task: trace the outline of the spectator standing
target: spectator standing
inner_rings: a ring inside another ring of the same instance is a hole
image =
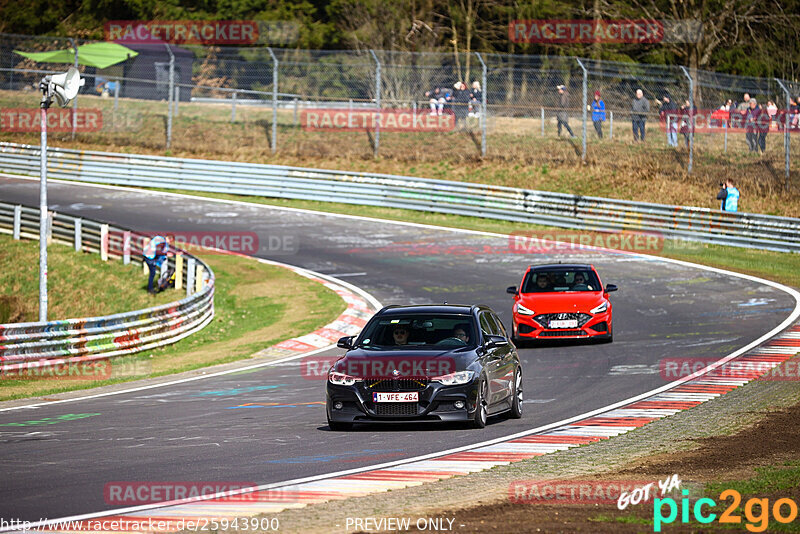
[[[603,136],[602,124],[606,119],[605,104],[601,97],[601,93],[599,90],[594,92],[594,99],[591,107],[593,124],[598,137],[602,140]]]
[[[743,96],[743,100],[742,102],[738,104],[737,111],[744,113],[748,110],[749,106],[749,102],[751,98],[749,94],[750,93],[744,93]]]
[[[636,97],[633,101],[632,106],[632,125],[634,142],[641,140],[641,142],[645,142],[645,128],[647,115],[650,110],[650,102],[644,98],[642,89],[637,89],[636,93]]]
[[[689,148],[691,134],[694,130],[694,117],[696,113],[696,107],[692,106],[689,100],[685,100],[680,109],[680,132],[684,136],[687,149]]]
[[[482,102],[482,93],[481,89],[480,82],[474,80],[472,84],[472,89],[470,93],[470,99],[469,116],[477,117],[480,115]]]
[[[456,123],[461,122],[463,127],[465,125],[470,99],[470,95],[466,85],[464,82],[459,81],[454,83],[454,91],[452,100],[456,121]]]
[[[768,131],[770,122],[768,113],[759,106],[755,98],[750,98],[748,102],[749,106],[745,114],[745,123],[746,139],[748,146],[750,152],[758,152],[760,149],[763,154],[765,147],[766,135]]]
[[[660,119],[665,125],[668,146],[677,147],[678,116],[676,104],[672,101],[671,97],[668,93],[663,96],[659,111]]]
[[[148,287],[148,292],[152,294],[158,293],[153,287],[154,279],[158,270],[171,252],[170,245],[173,241],[172,236],[155,235],[143,249],[143,260],[149,268]]]
[[[559,105],[557,113],[557,124],[558,136],[561,137],[562,125],[563,125],[569,133],[571,137],[576,137],[570,127],[568,123],[569,98],[565,85],[559,85],[557,88],[559,95]]]
[[[789,122],[790,128],[797,129],[800,121],[800,96],[796,97],[790,98],[789,115]]]
[[[720,184],[723,186],[717,195],[716,199],[721,201],[721,208],[723,211],[734,212],[738,211],[738,202],[740,194],[732,179],[728,179],[724,184]]]

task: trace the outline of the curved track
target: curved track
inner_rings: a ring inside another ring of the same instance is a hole
[[[634,255],[592,252],[569,255],[526,255],[510,253],[506,238],[409,225],[134,191],[51,183],[48,198],[58,211],[109,221],[143,231],[198,231],[257,232],[262,248],[258,255],[338,277],[369,291],[385,304],[442,302],[490,304],[508,325],[511,301],[504,288],[518,283],[525,265],[556,260],[594,262],[605,282],[618,283],[620,291],[612,295],[615,308],[615,343],[608,345],[559,345],[520,350],[525,366],[526,413],[522,420],[498,419],[482,431],[432,426],[366,427],[351,433],[329,432],[325,423],[323,382],[304,379],[298,361],[184,384],[48,406],[0,412],[0,440],[3,444],[3,488],[0,492],[0,517],[35,520],[114,509],[104,501],[104,485],[114,481],[235,481],[265,484],[410,457],[498,437],[566,418],[665,385],[658,368],[663,357],[722,357],[780,324],[795,306],[793,297],[775,288],[726,274]],[[38,182],[0,177],[0,199],[34,205],[38,202]],[[52,424],[7,425],[58,417],[67,414],[93,414]],[[270,240],[284,246],[269,251]]]

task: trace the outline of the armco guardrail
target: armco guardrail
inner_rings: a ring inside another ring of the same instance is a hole
[[[179,286],[186,287],[187,296],[181,300],[155,307],[107,316],[42,322],[0,324],[0,373],[12,373],[26,369],[102,359],[138,352],[173,343],[203,328],[214,317],[214,300],[215,280],[213,272],[205,263],[189,254],[182,253]],[[76,250],[100,253],[102,258],[113,258],[124,263],[135,262],[141,264],[141,244],[146,237],[132,232],[93,221],[51,212],[48,235],[52,240],[74,246]],[[0,233],[11,234],[16,238],[38,238],[39,210],[0,202]],[[168,265],[174,268],[176,259],[170,257]]]
[[[612,231],[627,230],[657,233],[664,237],[768,250],[800,252],[800,219],[647,203],[422,178],[232,162],[84,151],[50,148],[48,154],[48,174],[52,177],[86,182],[216,192],[390,207],[473,216],[593,231]],[[0,142],[0,170],[38,177],[39,171],[39,147]]]

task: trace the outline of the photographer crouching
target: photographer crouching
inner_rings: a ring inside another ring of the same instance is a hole
[[[720,190],[715,198],[721,201],[721,210],[731,212],[736,212],[738,209],[738,202],[740,194],[738,189],[736,188],[732,179],[728,179],[725,183],[720,183]]]

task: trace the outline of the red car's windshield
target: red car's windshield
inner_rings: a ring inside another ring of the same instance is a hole
[[[529,271],[523,283],[521,293],[553,292],[582,291],[599,291],[602,289],[595,273],[590,269],[580,269],[570,270],[558,269],[560,270],[533,271]]]

